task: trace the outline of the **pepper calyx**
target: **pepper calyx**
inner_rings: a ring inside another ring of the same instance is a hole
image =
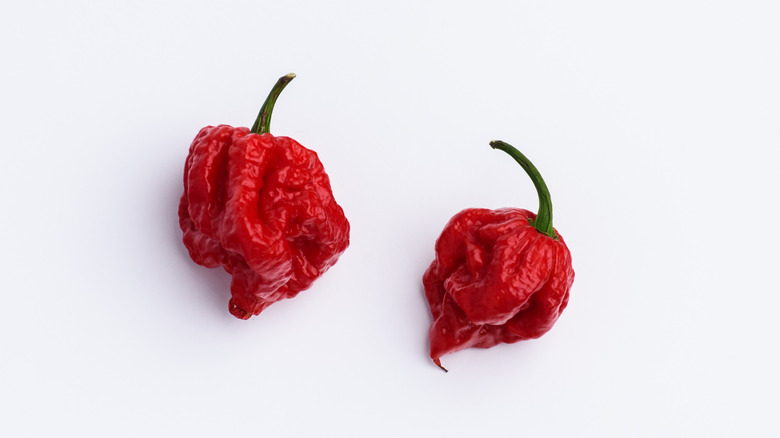
[[[529,218],[529,223],[539,232],[556,240],[558,239],[552,223],[552,204],[549,191],[541,175],[537,169],[527,157],[518,150],[509,144],[499,140],[494,140],[489,143],[492,148],[502,150],[513,158],[523,169],[531,179],[536,189],[539,199],[539,207],[536,219]]]

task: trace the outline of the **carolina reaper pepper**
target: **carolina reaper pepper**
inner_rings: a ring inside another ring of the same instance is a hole
[[[516,160],[530,177],[537,191],[540,203],[538,214],[520,208],[484,209],[466,209],[456,214],[446,225],[435,245],[436,257],[423,276],[423,284],[433,319],[429,332],[430,355],[436,365],[442,368],[440,356],[468,348],[489,348],[500,343],[510,343],[537,338],[549,331],[567,305],[574,276],[570,253],[562,237],[552,226],[552,204],[547,186],[536,168],[525,156],[512,146],[501,141],[491,141],[491,147],[504,151]]]
[[[338,260],[349,244],[350,227],[342,209],[334,199],[328,177],[316,153],[288,137],[275,137],[269,133],[270,121],[274,105],[281,91],[296,75],[290,74],[279,79],[264,103],[252,129],[224,125],[208,126],[200,130],[190,147],[184,170],[184,190],[179,207],[179,220],[184,244],[194,262],[209,268],[223,267],[232,276],[229,312],[238,318],[246,319],[259,314],[272,303],[295,296],[307,288]]]

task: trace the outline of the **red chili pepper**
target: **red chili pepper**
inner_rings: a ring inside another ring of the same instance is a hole
[[[509,144],[494,140],[490,145],[507,153],[515,159],[531,178],[537,190],[540,205],[538,215],[524,209],[506,208],[496,210],[480,209],[466,209],[455,215],[445,227],[435,246],[436,257],[423,276],[423,282],[433,319],[429,332],[431,358],[441,369],[440,356],[468,348],[489,348],[500,343],[510,343],[537,338],[549,331],[568,303],[570,289],[574,279],[570,253],[563,239],[552,226],[552,205],[546,184],[533,164],[521,153]]]
[[[269,133],[270,120],[275,102],[282,90],[296,75],[290,74],[279,79],[263,105],[252,129],[224,125],[203,127],[191,144],[184,171],[184,191],[179,208],[180,226],[183,232],[183,241],[194,262],[209,268],[223,267],[232,277],[229,310],[236,318],[245,319],[258,314],[273,302],[296,296],[333,265],[348,246],[350,226],[342,210],[333,197],[328,177],[316,153],[288,137],[275,137]]]

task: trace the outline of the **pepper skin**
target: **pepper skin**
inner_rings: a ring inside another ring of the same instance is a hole
[[[179,217],[184,243],[193,261],[208,268],[223,267],[232,276],[229,312],[238,318],[246,319],[259,314],[272,303],[295,296],[307,288],[335,263],[348,246],[350,226],[342,210],[333,197],[328,176],[316,153],[288,137],[275,137],[268,132],[274,103],[281,91],[295,76],[291,74],[279,79],[263,106],[253,129],[224,125],[203,127],[191,144],[184,171],[184,192],[179,205]]]
[[[539,215],[519,208],[487,209],[466,209],[455,215],[446,225],[435,246],[436,258],[423,275],[423,284],[433,319],[429,332],[431,358],[441,369],[441,356],[468,348],[489,348],[500,343],[510,343],[537,338],[549,331],[567,305],[574,276],[570,253],[562,237],[552,226],[552,205],[546,185],[533,164],[517,150],[504,142],[492,141],[491,147],[507,152],[526,170],[536,187],[540,201]]]

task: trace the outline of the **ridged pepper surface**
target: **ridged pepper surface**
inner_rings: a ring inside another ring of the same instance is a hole
[[[524,155],[505,142],[493,141],[490,146],[507,152],[526,170],[536,187],[540,202],[539,215],[519,208],[487,209],[466,209],[455,215],[446,225],[435,246],[436,257],[423,276],[423,283],[433,320],[429,331],[430,357],[441,368],[440,356],[468,348],[488,348],[501,343],[510,343],[537,338],[549,331],[567,305],[574,275],[570,253],[562,237],[552,226],[552,205],[546,185],[536,169]]]
[[[276,137],[269,133],[270,118],[277,97],[294,76],[290,74],[279,79],[262,108],[253,129],[224,125],[203,127],[191,144],[184,171],[184,190],[179,207],[179,220],[184,244],[194,262],[209,268],[223,267],[232,276],[229,312],[240,319],[247,319],[260,313],[272,303],[295,296],[307,288],[338,260],[349,244],[350,227],[342,209],[334,199],[328,177],[316,153],[288,137]]]

